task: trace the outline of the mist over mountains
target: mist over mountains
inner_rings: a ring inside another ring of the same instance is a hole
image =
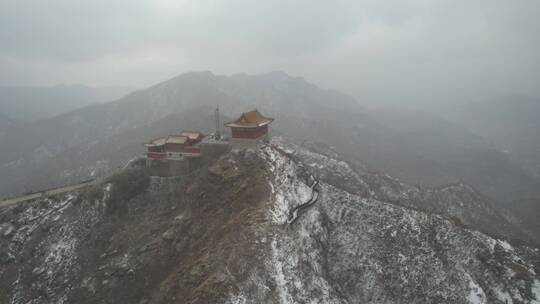
[[[360,162],[370,170],[384,172],[409,183],[434,187],[463,182],[473,186],[505,208],[519,209],[518,200],[538,197],[538,180],[509,156],[493,141],[438,115],[413,110],[364,108],[354,98],[332,90],[323,90],[299,77],[292,77],[282,72],[274,72],[258,75],[239,74],[230,76],[215,75],[210,72],[196,72],[184,74],[146,89],[134,92],[114,102],[93,105],[15,128],[7,128],[4,133],[0,133],[2,162],[0,166],[0,194],[8,195],[62,185],[109,174],[144,152],[142,144],[152,138],[184,129],[195,128],[205,132],[213,132],[213,109],[219,104],[225,120],[251,108],[258,108],[276,119],[273,129],[276,134],[285,134],[298,140],[324,143],[333,147],[348,161]]]
[[[230,117],[248,109],[257,107],[277,118],[274,129],[300,139],[327,143],[351,159],[364,161],[373,170],[381,170],[412,183],[418,183],[434,186],[463,181],[471,184],[495,198],[534,197],[536,182],[522,167],[515,165],[507,155],[489,141],[456,124],[431,114],[407,110],[365,109],[352,97],[330,90],[322,90],[300,78],[291,77],[281,72],[251,76],[247,75],[219,76],[206,72],[185,74],[143,90],[135,92],[114,102],[87,107],[8,131],[2,138],[4,144],[0,149],[3,159],[2,171],[13,173],[22,172],[20,181],[39,172],[52,176],[51,182],[65,182],[65,178],[87,178],[91,172],[82,168],[100,167],[99,163],[112,162],[105,167],[117,167],[121,158],[125,160],[142,153],[142,143],[149,139],[148,129],[156,128],[155,135],[166,130],[158,130],[176,116],[177,128],[191,124],[208,132],[214,128],[210,115],[212,108],[219,104],[224,114]],[[2,188],[1,193],[16,192],[22,183],[15,178]],[[50,165],[59,157],[66,165]],[[74,168],[81,168],[82,173],[69,172]],[[129,149],[123,150],[127,140],[131,143]],[[168,131],[175,127],[169,124]]]
[[[13,123],[12,119],[1,113],[0,114],[0,131],[1,129],[3,133],[7,127]]]
[[[540,1],[306,0],[245,1],[111,0],[103,1],[29,0],[0,2],[0,304],[132,303],[137,304],[351,304],[355,303],[386,304],[540,304],[540,46]]]
[[[338,91],[321,89],[301,78],[278,72],[255,75],[239,74],[227,76],[193,71],[109,102],[95,103],[51,117],[23,123],[0,117],[6,127],[0,129],[0,196],[8,196],[97,178],[96,183],[61,194],[49,195],[0,208],[0,300],[17,303],[71,300],[82,303],[122,302],[167,303],[188,299],[193,303],[296,303],[315,301],[326,303],[403,303],[445,302],[454,303],[535,303],[540,297],[538,244],[540,240],[538,178],[517,155],[503,148],[514,136],[491,130],[489,117],[505,116],[499,111],[466,110],[470,117],[454,112],[431,113],[417,109],[362,107],[362,102]],[[238,114],[255,108],[275,119],[270,130],[274,138],[257,149],[234,151],[208,161],[187,176],[164,177],[152,175],[140,157],[145,151],[143,144],[151,139],[189,129],[210,133],[215,131],[214,110],[219,104],[222,123],[236,118]],[[318,182],[318,201],[300,214],[296,222],[288,223],[289,211],[313,196],[315,178]],[[504,133],[519,134],[519,128],[535,128],[532,117]],[[534,140],[535,133],[527,129],[522,140]]]
[[[458,103],[452,108],[442,112],[447,118],[460,124],[480,135],[499,147],[532,176],[540,177],[540,132],[540,121],[537,116],[540,111],[540,99],[526,96],[508,94],[492,99]]]
[[[23,122],[31,122],[40,119],[48,118],[92,104],[115,100],[128,93],[130,89],[127,87],[111,87],[93,88],[82,85],[58,85],[51,87],[0,87],[0,125],[2,122],[2,116],[8,118],[12,121]]]

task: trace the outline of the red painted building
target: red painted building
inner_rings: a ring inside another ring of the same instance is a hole
[[[146,144],[147,150],[146,157],[154,159],[182,159],[185,157],[196,157],[201,155],[200,143],[204,137],[201,132],[191,131],[184,131],[177,135],[170,135],[166,137],[156,139]]]
[[[268,126],[275,119],[269,118],[264,116],[256,110],[252,111],[243,113],[237,120],[230,122],[226,123],[225,126],[231,128],[231,132],[232,134],[231,138],[235,140],[256,140],[266,138],[268,133]]]

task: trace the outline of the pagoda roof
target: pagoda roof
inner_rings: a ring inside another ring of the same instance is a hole
[[[188,139],[188,137],[187,136],[177,135],[171,135],[167,137],[166,143],[185,144]]]
[[[165,137],[161,137],[163,138],[159,138],[154,140],[144,145],[147,147],[162,146],[166,143],[167,138]]]
[[[177,135],[168,135],[170,136],[160,138],[153,140],[149,143],[145,144],[146,147],[153,147],[162,146],[168,143],[183,144],[187,142],[188,138],[187,136]]]
[[[179,134],[182,136],[188,137],[191,140],[195,140],[201,137],[203,137],[203,134],[201,132],[195,131],[183,131]]]
[[[233,127],[248,128],[254,128],[259,127],[270,124],[274,119],[263,116],[258,110],[254,110],[249,112],[244,112],[237,120],[230,122],[226,123],[225,126],[235,128]]]

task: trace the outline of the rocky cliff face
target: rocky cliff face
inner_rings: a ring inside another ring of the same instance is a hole
[[[512,227],[502,215],[490,213],[489,200],[477,201],[473,190],[462,184],[439,189],[421,189],[403,184],[387,176],[366,172],[357,164],[353,166],[339,160],[331,150],[317,151],[276,140],[257,151],[233,152],[205,166],[197,172],[186,177],[164,178],[147,176],[144,168],[130,168],[97,186],[62,196],[45,198],[0,210],[0,303],[17,303],[540,303],[540,251],[532,245],[517,244],[479,232],[472,228],[479,225],[492,230],[491,219]],[[315,204],[301,211],[293,224],[287,225],[290,210],[312,198],[312,182],[319,179],[316,190],[320,194]],[[499,228],[506,236],[514,232]]]

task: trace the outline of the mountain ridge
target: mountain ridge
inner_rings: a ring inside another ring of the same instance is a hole
[[[341,156],[350,163],[358,162],[372,170],[380,170],[409,184],[424,184],[431,187],[460,182],[470,184],[491,198],[499,201],[502,208],[521,197],[534,197],[538,183],[511,162],[507,156],[472,134],[448,122],[427,114],[379,112],[364,108],[351,97],[331,90],[323,90],[297,77],[291,77],[281,72],[251,76],[247,75],[222,76],[207,72],[184,74],[146,89],[134,92],[114,102],[91,106],[35,123],[5,134],[0,134],[2,162],[0,166],[0,195],[6,195],[73,183],[93,177],[106,176],[129,160],[144,153],[143,142],[178,128],[199,129],[210,133],[214,129],[213,110],[218,103],[224,116],[233,118],[244,111],[257,107],[266,114],[275,117],[273,132],[290,136],[299,142],[308,141],[327,144],[336,148]]]
[[[31,301],[38,303],[63,301],[83,303],[121,302],[148,303],[299,303],[311,301],[329,303],[414,303],[437,302],[466,303],[504,303],[508,301],[535,303],[540,299],[540,253],[538,248],[515,244],[483,234],[438,214],[416,210],[387,201],[389,191],[372,185],[388,183],[380,176],[371,176],[380,183],[367,180],[368,174],[353,179],[354,171],[348,164],[276,138],[258,151],[237,151],[211,161],[189,178],[149,176],[135,164],[98,185],[62,196],[43,198],[14,207],[0,210],[1,233],[0,300],[16,304]],[[320,198],[291,225],[286,224],[289,211],[310,197],[310,173],[320,179]],[[463,189],[447,189],[451,192]]]

